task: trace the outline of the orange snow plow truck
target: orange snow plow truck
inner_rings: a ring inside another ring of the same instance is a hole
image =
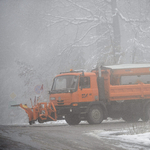
[[[85,120],[90,124],[98,124],[108,117],[115,118],[121,118],[128,122],[134,122],[139,120],[140,118],[144,121],[148,121],[150,118],[150,64],[122,64],[124,65],[103,66],[99,69],[95,69],[90,72],[76,71],[70,70],[70,72],[65,72],[61,73],[54,78],[52,87],[50,92],[49,103],[45,104],[39,103],[29,111],[33,116],[28,118],[30,123],[38,119],[39,123],[47,121],[65,119],[69,125],[76,125],[80,123],[80,121]]]

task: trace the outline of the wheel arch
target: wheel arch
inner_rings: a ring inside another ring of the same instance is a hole
[[[149,120],[150,120],[150,116],[148,112],[150,110],[148,110],[150,106],[150,100],[146,100],[148,101],[144,102],[143,106],[142,110],[143,108],[142,113],[141,119],[146,122]]]
[[[150,104],[150,100],[146,101],[143,105],[142,112],[144,113],[147,106],[148,105]]]
[[[106,107],[104,103],[105,102],[98,101],[94,101],[96,102],[92,102],[88,105],[87,112],[87,114],[92,106],[97,106],[101,107],[103,111],[104,119],[106,119],[108,115],[108,112]]]

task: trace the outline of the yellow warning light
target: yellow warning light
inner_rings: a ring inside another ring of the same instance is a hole
[[[70,72],[74,71],[72,70],[74,69],[70,69]]]
[[[22,108],[27,108],[29,107],[25,104],[26,105],[21,105],[24,107]]]

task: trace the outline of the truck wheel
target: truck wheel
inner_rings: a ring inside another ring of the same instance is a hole
[[[122,119],[126,121],[127,122],[139,122],[137,121],[141,118],[137,115],[130,114],[126,114],[122,116]]]
[[[68,114],[70,115],[66,115],[65,118],[66,122],[70,125],[78,125],[79,124],[81,120],[80,121],[79,115],[75,114]]]
[[[150,121],[150,102],[146,107],[145,111],[142,116],[142,118],[141,116],[142,121],[147,122],[149,119]]]
[[[100,124],[103,120],[103,111],[101,107],[97,106],[92,106],[89,111],[87,115],[87,120],[89,124]]]
[[[42,118],[38,117],[38,122],[40,123],[44,123],[44,121],[40,119]]]

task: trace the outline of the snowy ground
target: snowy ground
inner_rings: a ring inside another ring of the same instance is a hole
[[[131,150],[149,150],[150,148],[150,122],[148,123],[142,123],[141,126],[136,126],[136,124],[132,124],[131,126],[127,128],[123,128],[122,130],[118,129],[120,130],[94,130],[88,133],[86,133],[86,135],[96,137],[94,138],[101,139],[106,139],[111,141],[112,140],[117,142],[114,142],[114,144],[115,146],[125,148]],[[111,120],[109,120],[107,121],[111,122]]]
[[[113,145],[115,145],[115,147],[117,142],[117,148],[118,147],[127,148],[128,146],[128,149],[132,150],[136,150],[142,148],[140,147],[145,147],[141,149],[143,150],[147,150],[145,149],[149,150],[150,148],[150,132],[139,134],[132,135],[127,133],[127,130],[119,131],[109,131],[99,130],[95,130],[89,133],[86,133],[87,135],[92,136],[99,139],[105,139],[109,140],[108,139],[116,141]],[[133,148],[132,146],[133,144]],[[135,146],[136,144],[136,148]]]

